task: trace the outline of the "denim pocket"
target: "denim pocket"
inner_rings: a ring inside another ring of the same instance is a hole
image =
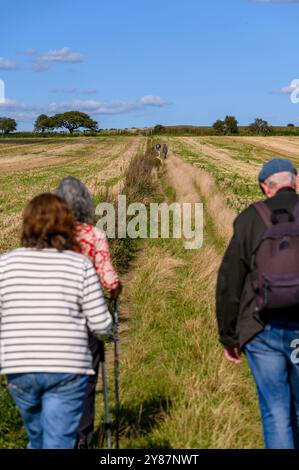
[[[259,352],[268,351],[270,348],[269,343],[268,345],[269,339],[269,334],[271,330],[271,326],[267,324],[264,329],[264,330],[254,336],[250,341],[245,344],[244,349],[246,353],[246,349],[250,352],[255,352],[253,351]]]
[[[78,386],[78,385],[82,380],[85,376],[86,375],[74,374],[56,374],[61,376],[51,388],[51,392],[57,392],[62,389],[64,390]]]
[[[25,382],[27,381],[23,379],[17,379],[13,381],[8,381],[8,389],[13,397],[14,396],[20,397],[31,392],[32,392],[32,385],[31,385]]]

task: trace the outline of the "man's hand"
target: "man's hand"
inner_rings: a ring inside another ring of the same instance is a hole
[[[228,347],[224,349],[224,353],[225,357],[228,361],[232,362],[235,364],[240,364],[241,362],[241,351],[239,347],[240,346],[231,346],[233,347]]]

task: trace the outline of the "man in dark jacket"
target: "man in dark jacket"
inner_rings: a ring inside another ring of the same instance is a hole
[[[221,342],[224,346],[225,358],[236,364],[241,363],[241,351],[245,352],[257,387],[263,425],[265,443],[267,448],[299,448],[299,306],[284,309],[258,310],[251,282],[251,263],[253,253],[259,244],[267,226],[253,205],[251,205],[238,216],[234,223],[234,233],[224,256],[218,275],[216,298],[217,317]],[[259,174],[259,184],[267,198],[265,203],[271,211],[278,209],[292,211],[299,200],[296,190],[297,186],[296,179],[297,171],[289,160],[276,158],[266,163]]]
[[[167,157],[168,152],[168,148],[166,144],[164,142],[162,149],[163,160],[165,160]]]

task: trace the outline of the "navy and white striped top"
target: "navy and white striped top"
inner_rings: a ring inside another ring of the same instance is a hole
[[[88,344],[88,329],[101,339],[110,334],[112,325],[112,319],[107,307],[102,291],[98,276],[90,260],[83,255],[70,251],[60,252],[53,248],[40,250],[29,248],[19,248],[0,257],[0,372],[4,374],[37,372],[87,374],[93,376],[92,359]]]

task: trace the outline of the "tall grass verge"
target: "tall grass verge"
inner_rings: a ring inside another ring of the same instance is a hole
[[[215,316],[214,296],[216,276],[220,260],[219,251],[223,249],[218,230],[206,227],[204,247],[199,250],[185,250],[180,240],[148,240],[130,275],[130,282],[125,288],[123,303],[127,311],[126,322],[128,326],[121,342],[121,448],[251,448],[262,447],[262,435],[254,385],[245,362],[238,368],[225,362],[218,338]],[[167,175],[163,175],[164,194],[169,203],[176,198],[176,189],[167,183]]]

